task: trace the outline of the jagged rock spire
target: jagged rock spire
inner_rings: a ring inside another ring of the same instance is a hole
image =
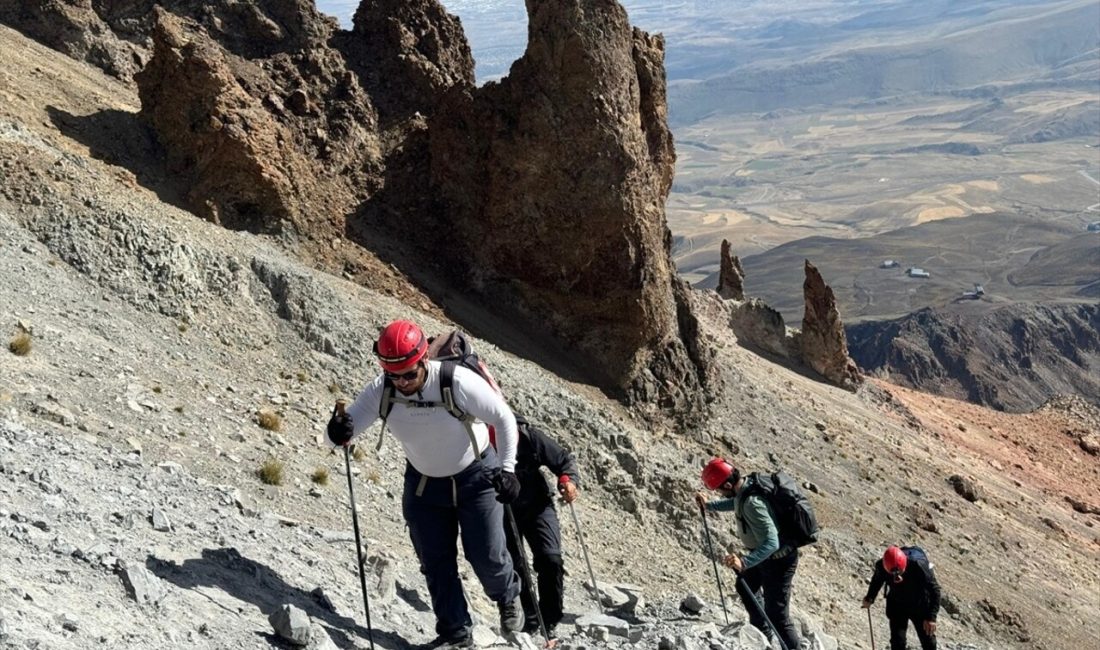
[[[744,300],[744,280],[745,274],[738,255],[731,256],[731,246],[728,240],[723,239],[721,246],[720,271],[717,291],[723,299]]]
[[[503,80],[448,97],[449,105],[432,118],[432,180],[451,210],[449,216],[477,246],[468,251],[475,282],[488,293],[499,293],[497,305],[515,305],[517,316],[571,346],[592,380],[613,392],[681,412],[697,412],[712,378],[708,353],[698,334],[688,291],[675,273],[664,209],[676,160],[667,116],[663,39],[631,27],[624,9],[616,0],[528,1],[529,35],[527,50]]]
[[[805,306],[800,342],[803,362],[834,384],[846,387],[853,387],[862,381],[858,368],[849,356],[844,329],[832,289],[826,285],[817,268],[806,259],[805,264],[805,280],[803,285]]]

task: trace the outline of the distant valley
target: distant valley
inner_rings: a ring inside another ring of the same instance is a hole
[[[677,169],[667,211],[678,271],[690,282],[713,287],[721,240],[727,238],[746,263],[748,290],[775,305],[791,321],[800,318],[799,271],[803,255],[814,262],[837,293],[845,317],[854,320],[901,315],[926,306],[946,304],[978,282],[1003,300],[1086,299],[1100,275],[1087,244],[1069,245],[1100,213],[1100,5],[1089,0],[1018,2],[1005,0],[848,3],[830,0],[802,3],[627,0],[624,4],[636,25],[665,35],[671,121],[676,141]],[[526,45],[526,11],[522,3],[499,0],[449,0],[445,6],[460,17],[473,49],[479,82],[501,77]],[[1027,279],[1042,263],[1040,258],[1025,272],[1029,254],[1068,245],[1075,255],[1058,263],[1077,275],[1038,282]],[[879,262],[893,257],[906,265],[928,265],[932,281],[911,284],[875,270]],[[328,0],[318,6],[350,25],[355,0]],[[920,228],[935,221],[961,220],[951,227]],[[1018,224],[1002,232],[998,218]]]

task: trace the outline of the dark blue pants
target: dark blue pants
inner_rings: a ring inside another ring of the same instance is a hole
[[[540,612],[548,628],[556,626],[563,618],[564,570],[561,552],[560,524],[552,503],[520,505],[513,509],[520,535],[530,548],[533,569],[537,576],[537,592]],[[538,622],[534,604],[531,598],[529,585],[525,579],[522,586],[521,597],[527,626]],[[508,546],[514,565],[518,566],[522,560],[511,527],[506,527]]]
[[[500,465],[491,447],[481,462],[476,462],[452,477],[426,479],[410,465],[406,466],[403,501],[403,514],[409,529],[410,537],[426,581],[436,619],[436,634],[451,635],[472,624],[458,571],[457,556],[457,541],[460,534],[465,555],[488,597],[495,602],[510,602],[517,597],[521,586],[508,553],[503,527],[503,510],[491,482],[491,472]]]

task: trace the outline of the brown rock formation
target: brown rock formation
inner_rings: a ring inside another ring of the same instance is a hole
[[[278,4],[280,22],[252,7],[231,12],[216,2],[197,12],[213,33],[191,21],[158,9],[151,61],[137,77],[143,117],[152,126],[166,152],[170,172],[186,181],[186,199],[194,212],[232,228],[271,232],[279,221],[294,223],[296,231],[326,239],[342,230],[342,218],[375,184],[379,156],[374,109],[353,75],[345,69],[340,54],[325,45],[331,26],[317,14],[306,12],[298,3]],[[251,60],[233,52],[270,57]],[[226,40],[225,46],[211,37],[211,33]],[[253,39],[247,38],[249,28],[258,32]]]
[[[186,27],[182,20],[161,11],[154,37],[154,55],[148,66],[137,75],[144,119],[152,125],[166,151],[169,172],[181,175],[188,189],[186,198],[199,215],[228,227],[271,232],[298,213],[297,192],[312,174],[307,166],[283,147],[290,137],[286,130],[273,122],[265,109],[236,82],[220,48],[199,30]]]
[[[805,306],[800,342],[803,362],[834,384],[850,388],[861,382],[862,378],[855,364],[848,355],[845,333],[832,289],[826,285],[816,268],[806,259],[805,264],[805,279],[803,287]]]
[[[538,330],[551,332],[578,352],[588,372],[604,387],[643,401],[658,401],[681,413],[699,406],[708,377],[708,356],[697,341],[686,289],[675,276],[663,211],[676,159],[667,125],[662,39],[631,28],[623,8],[613,0],[583,0],[555,3],[528,1],[529,37],[527,50],[503,81],[453,94],[431,123],[432,178],[470,248],[466,252],[475,284],[487,294],[501,297]]]
[[[204,27],[213,39],[237,55],[248,58],[269,57],[281,52],[304,50],[307,43],[322,43],[337,25],[317,11],[312,0],[291,0],[257,3],[228,0],[58,0],[52,1],[0,0],[0,21],[76,59],[86,61],[125,81],[129,81],[146,63],[152,51],[157,8],[193,19]]]
[[[102,19],[96,8],[103,3],[92,0],[69,0],[49,2],[20,0],[0,0],[0,23],[6,24],[34,39],[75,59],[86,61],[99,67],[112,76],[128,81],[143,62],[143,48],[119,39],[106,21]]]
[[[720,270],[717,291],[723,299],[744,300],[744,280],[745,274],[738,256],[730,256],[731,245],[728,240],[723,239],[721,246]]]
[[[416,112],[429,116],[442,95],[453,86],[472,88],[475,82],[473,58],[458,18],[451,15],[435,0],[363,0],[354,15],[352,32],[342,34],[339,39],[340,47],[347,57],[349,67],[357,73],[370,94],[383,117],[388,121],[406,118]]]

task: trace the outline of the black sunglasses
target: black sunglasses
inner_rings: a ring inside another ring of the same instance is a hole
[[[417,367],[410,371],[403,373],[396,373],[386,372],[384,373],[385,377],[395,382],[400,381],[409,382],[414,380],[418,377],[420,369],[419,364]]]

